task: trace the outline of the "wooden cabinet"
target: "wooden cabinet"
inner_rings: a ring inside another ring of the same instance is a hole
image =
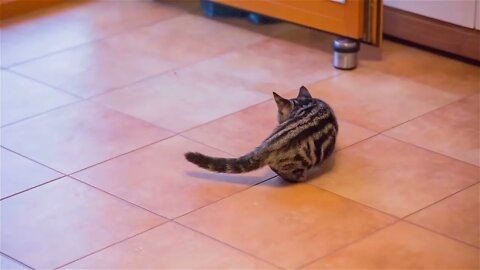
[[[321,30],[356,39],[375,45],[380,45],[382,38],[382,0],[212,0],[215,2],[280,19]]]
[[[61,3],[62,0],[0,0],[0,20],[6,19],[39,9],[47,7],[56,4]]]

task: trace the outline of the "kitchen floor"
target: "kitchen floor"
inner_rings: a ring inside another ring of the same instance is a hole
[[[252,269],[282,268],[295,269],[384,269],[443,268],[460,269],[479,268],[480,116],[480,67],[385,40],[383,50],[362,46],[358,68],[352,72],[332,69],[331,35],[284,23],[255,26],[242,19],[209,19],[202,15],[198,1],[90,1],[58,6],[53,9],[3,22],[1,32],[1,86],[2,90],[1,145],[1,269],[89,268]],[[189,150],[217,156],[239,156],[253,149],[272,131],[276,121],[276,109],[271,92],[275,91],[287,97],[295,97],[300,85],[306,85],[314,96],[329,102],[339,118],[340,129],[336,154],[330,164],[304,184],[287,184],[267,168],[243,175],[225,175],[206,172],[187,162],[182,155]]]

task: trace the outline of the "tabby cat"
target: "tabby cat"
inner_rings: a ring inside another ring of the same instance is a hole
[[[313,98],[306,87],[302,86],[299,91],[297,98],[291,99],[286,99],[273,92],[274,98],[278,108],[278,120],[279,124],[274,130],[269,137],[265,139],[261,145],[251,152],[238,158],[219,158],[206,156],[200,153],[189,152],[185,154],[186,159],[202,168],[212,171],[224,173],[243,173],[258,169],[267,165],[282,178],[290,182],[298,182],[306,180],[307,171],[320,164],[330,156],[334,151],[338,127],[337,121],[333,111],[326,102]]]

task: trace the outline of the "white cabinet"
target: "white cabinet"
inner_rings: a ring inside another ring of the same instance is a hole
[[[476,15],[475,13],[480,14],[480,0],[384,0],[385,5],[403,10],[428,17],[436,19],[458,25],[470,28],[475,28],[480,29],[480,15]]]

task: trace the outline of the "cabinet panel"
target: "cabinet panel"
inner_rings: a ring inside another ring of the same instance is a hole
[[[437,0],[433,1],[423,0],[384,0],[385,5],[414,13],[443,21],[470,28],[474,28],[475,22],[475,11],[476,5],[475,0]]]

